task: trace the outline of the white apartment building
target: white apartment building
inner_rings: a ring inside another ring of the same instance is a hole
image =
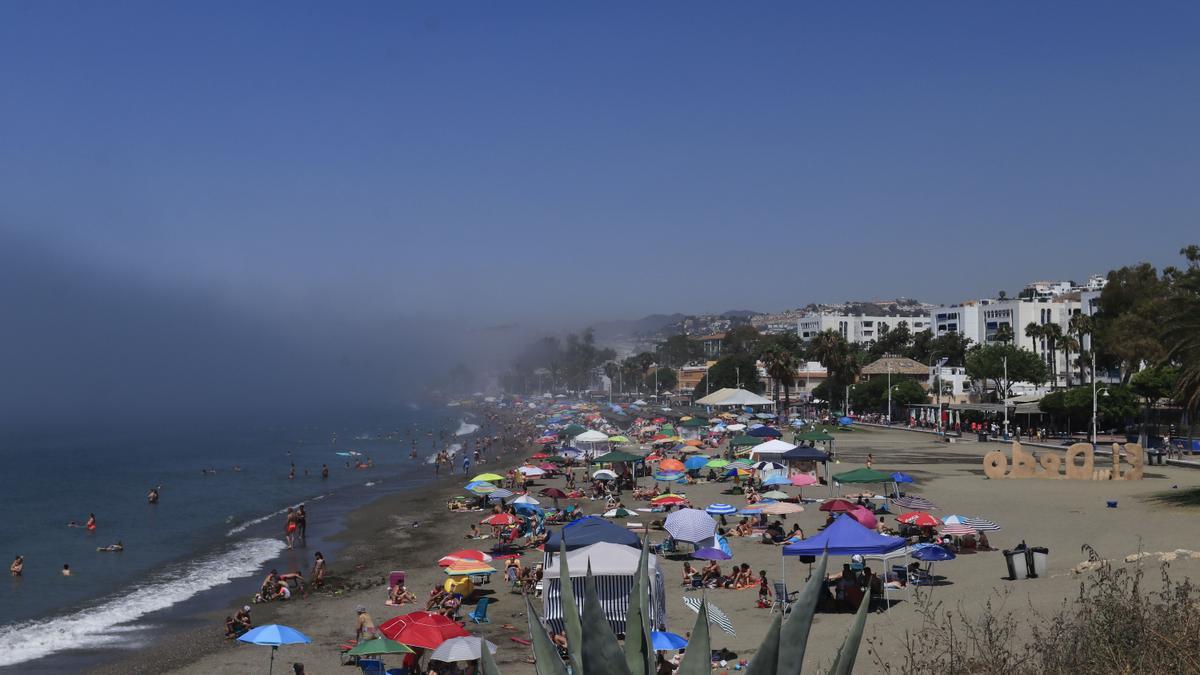
[[[906,322],[910,331],[914,333],[929,329],[931,325],[929,316],[902,317],[898,316],[876,316],[833,314],[821,314],[802,317],[797,324],[797,328],[800,338],[807,341],[825,330],[836,330],[847,342],[860,343],[874,342],[881,335],[902,322]]]

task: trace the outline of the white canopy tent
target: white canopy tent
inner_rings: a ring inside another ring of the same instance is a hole
[[[596,583],[597,593],[606,617],[617,634],[624,633],[630,592],[636,579],[641,550],[627,545],[605,542],[598,542],[566,553],[577,604],[582,612],[584,600],[584,585],[589,563]],[[544,574],[545,595],[543,602],[544,618],[557,632],[563,629],[561,597],[561,554],[553,553]],[[655,630],[665,630],[667,614],[665,584],[656,555],[650,555],[648,559],[648,572],[650,580],[650,598],[651,622]]]
[[[752,459],[757,455],[779,455],[794,449],[798,446],[786,442],[779,439],[774,439],[752,447],[750,455]]]
[[[608,452],[611,446],[607,435],[602,432],[594,430],[588,430],[574,437],[574,446],[582,450],[589,459]]]
[[[725,406],[735,406],[772,405],[773,401],[743,389],[729,388],[723,388],[696,401],[700,405]]]

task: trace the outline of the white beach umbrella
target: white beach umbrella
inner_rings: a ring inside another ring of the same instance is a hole
[[[526,504],[537,505],[541,503],[530,495],[525,494],[519,496],[512,500],[512,503],[517,504]]]
[[[496,654],[497,646],[493,643],[476,636],[458,637],[449,639],[439,645],[430,655],[430,659],[448,663],[466,661],[473,661],[481,658],[482,645],[486,643],[489,653]]]
[[[617,478],[617,474],[610,470],[606,469],[602,469],[597,471],[592,474],[592,477],[598,480],[612,480]]]
[[[545,470],[538,467],[528,466],[520,466],[517,470],[525,476],[541,476],[545,474]]]
[[[675,540],[690,543],[696,543],[712,537],[717,529],[717,523],[707,512],[696,509],[686,508],[671,513],[667,518],[664,524],[664,528]]]

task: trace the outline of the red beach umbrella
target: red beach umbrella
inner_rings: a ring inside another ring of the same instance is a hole
[[[905,524],[922,527],[937,527],[942,524],[941,520],[931,514],[923,512],[909,512],[897,517],[897,521]]]
[[[825,512],[833,512],[833,513],[850,511],[859,505],[844,499],[834,499],[824,502],[819,508],[819,510]]]
[[[449,553],[438,561],[438,565],[442,567],[447,567],[457,562],[465,561],[478,562],[489,562],[493,559],[490,555],[479,550],[473,550],[465,549]]]
[[[443,615],[425,611],[418,611],[395,617],[380,624],[379,630],[388,638],[411,647],[434,649],[447,640],[456,637],[469,637],[470,633],[457,623]]]
[[[568,495],[560,489],[551,487],[541,490],[539,494],[554,499],[567,498]]]
[[[495,526],[506,526],[518,524],[519,520],[516,516],[508,513],[502,513],[498,514],[494,514],[480,521],[483,524]]]

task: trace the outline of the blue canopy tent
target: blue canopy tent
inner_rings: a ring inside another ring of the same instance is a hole
[[[818,557],[827,551],[830,556],[873,555],[882,555],[905,548],[906,542],[905,538],[882,535],[864,526],[848,515],[842,514],[837,517],[834,522],[819,533],[808,538],[783,546],[781,558],[781,572],[786,556],[811,556]],[[885,583],[884,587],[885,597],[890,608],[890,598],[887,598],[887,588]]]
[[[763,437],[780,438],[783,434],[777,429],[766,426],[758,426],[747,430],[747,435],[755,437]]]
[[[621,544],[637,548],[641,548],[641,541],[638,535],[601,517],[587,516],[569,523],[558,530],[552,531],[548,536],[544,549],[547,555],[558,553],[560,540],[566,535],[566,550],[573,550],[601,542]]]

